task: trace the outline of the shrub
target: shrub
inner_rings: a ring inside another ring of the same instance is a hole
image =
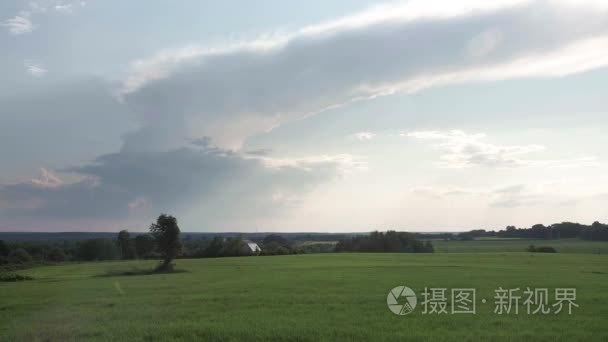
[[[161,261],[157,267],[154,270],[155,273],[170,273],[174,272],[175,268],[173,263]]]
[[[545,253],[555,253],[557,252],[554,248],[549,246],[545,246],[535,247],[534,245],[530,245],[528,249],[528,252]]]
[[[5,282],[12,282],[29,280],[33,280],[34,278],[30,276],[22,275],[14,273],[0,273],[0,281]]]

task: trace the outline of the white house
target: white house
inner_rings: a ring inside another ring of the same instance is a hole
[[[256,254],[260,252],[261,252],[261,248],[259,247],[257,243],[251,241],[245,240],[247,241],[244,241],[247,246],[250,250],[251,252]]]

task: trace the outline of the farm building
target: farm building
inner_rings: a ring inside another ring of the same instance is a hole
[[[246,240],[244,242],[252,253],[256,254],[261,252],[261,249],[258,244],[252,241]]]

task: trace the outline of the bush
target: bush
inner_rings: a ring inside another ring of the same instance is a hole
[[[535,247],[534,245],[530,245],[528,249],[528,252],[545,253],[555,253],[557,252],[554,248],[549,246],[545,246]]]
[[[174,269],[174,264],[169,262],[169,263],[162,261],[161,262],[154,270],[155,273],[170,273],[174,272],[175,268]]]
[[[0,281],[5,282],[12,282],[29,280],[33,280],[34,278],[30,276],[22,275],[14,273],[0,273]]]

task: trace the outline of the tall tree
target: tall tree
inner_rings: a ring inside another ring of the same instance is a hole
[[[171,261],[181,253],[180,229],[179,229],[176,218],[172,216],[164,214],[161,214],[157,219],[156,223],[151,224],[150,229],[150,233],[156,241],[157,247],[163,259],[163,263],[159,266],[158,271],[171,271],[173,267],[172,266]]]

